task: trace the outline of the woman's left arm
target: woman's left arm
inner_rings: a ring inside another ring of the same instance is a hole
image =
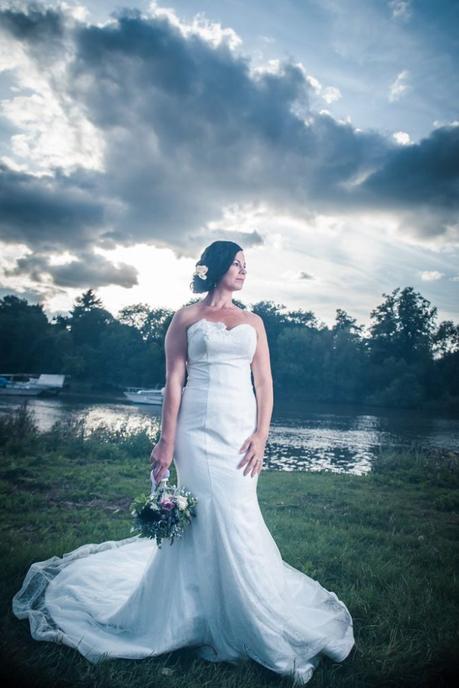
[[[261,472],[265,448],[268,437],[273,407],[273,385],[268,342],[263,320],[260,316],[255,314],[257,319],[253,322],[257,332],[257,347],[251,364],[257,403],[257,426],[255,432],[246,439],[240,450],[246,450],[246,454],[237,467],[249,464],[244,471],[244,475],[252,470],[252,477],[257,473]]]

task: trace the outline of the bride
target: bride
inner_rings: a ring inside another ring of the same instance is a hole
[[[92,663],[111,658],[142,659],[192,645],[200,658],[212,662],[239,662],[253,660],[282,675],[291,676],[297,685],[308,682],[323,655],[339,662],[346,658],[354,645],[353,620],[344,602],[317,582],[284,561],[259,509],[257,490],[273,406],[272,382],[268,345],[263,321],[257,314],[246,312],[232,304],[232,292],[242,289],[247,272],[243,249],[232,241],[215,241],[203,251],[190,284],[194,293],[208,292],[202,300],[175,312],[165,337],[167,379],[162,413],[161,436],[150,457],[156,482],[163,478],[174,460],[178,485],[188,488],[198,500],[196,516],[181,538],[158,549],[155,541],[138,536],[83,545],[72,551],[31,565],[21,588],[13,598],[13,612],[19,619],[28,618],[33,639],[62,643],[75,648]]]

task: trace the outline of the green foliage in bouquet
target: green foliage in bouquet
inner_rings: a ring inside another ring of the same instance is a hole
[[[161,540],[169,538],[171,546],[177,536],[181,538],[187,526],[191,523],[192,517],[196,517],[196,506],[198,501],[187,488],[167,485],[167,481],[161,481],[160,487],[151,495],[141,494],[135,497],[130,507],[134,522],[131,528],[131,532],[136,532],[142,536],[156,540],[158,547],[161,547]]]

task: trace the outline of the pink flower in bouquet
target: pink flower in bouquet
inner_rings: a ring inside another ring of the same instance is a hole
[[[175,505],[173,501],[170,498],[166,497],[159,502],[162,507],[167,510],[171,510],[173,509]]]

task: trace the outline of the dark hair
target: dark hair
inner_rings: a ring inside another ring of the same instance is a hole
[[[193,293],[198,293],[207,292],[214,288],[222,277],[228,270],[237,252],[243,250],[236,242],[219,240],[215,241],[205,248],[195,266],[204,265],[208,268],[205,279],[193,274],[193,278],[190,287]]]

